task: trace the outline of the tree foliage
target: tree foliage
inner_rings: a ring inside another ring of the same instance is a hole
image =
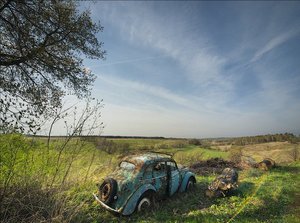
[[[79,12],[74,1],[37,1],[15,0],[0,0],[0,120],[0,130],[11,128],[23,130],[25,126],[32,130],[36,125],[35,119],[46,113],[51,108],[57,108],[61,106],[61,100],[64,95],[69,94],[74,94],[80,98],[88,96],[90,91],[90,87],[95,78],[91,71],[83,66],[83,56],[92,59],[104,59],[105,52],[102,48],[103,43],[98,40],[96,35],[104,29],[99,23],[94,23],[91,18],[89,11]]]
[[[231,144],[243,146],[244,145],[255,144],[259,143],[276,142],[281,142],[288,141],[293,143],[298,141],[298,139],[294,134],[290,133],[286,133],[282,134],[282,133],[280,134],[271,134],[265,135],[251,136],[234,138],[231,140]]]

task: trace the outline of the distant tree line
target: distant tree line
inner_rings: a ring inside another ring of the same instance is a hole
[[[84,135],[80,136],[82,140],[93,141],[97,140],[99,138],[116,139],[175,139],[173,140],[178,139],[180,138],[168,138],[156,136],[152,137],[144,136],[122,136],[104,135]],[[47,135],[35,135],[33,136],[43,138],[48,137]],[[52,137],[56,138],[63,138],[66,136],[64,135],[59,135],[55,136]],[[27,134],[28,138],[29,137],[34,135],[30,134]]]
[[[286,133],[282,134],[271,134],[263,135],[251,136],[234,138],[230,139],[232,145],[245,145],[272,142],[282,142],[287,141],[292,143],[296,143],[300,141],[300,138],[291,133]]]
[[[116,135],[118,136],[108,135],[104,135],[102,136],[96,135],[92,136],[87,136],[89,138],[96,138],[100,137],[101,138],[116,139],[168,139],[168,138],[156,136],[151,137],[145,136],[122,136]],[[86,137],[86,136],[82,136],[83,138]]]

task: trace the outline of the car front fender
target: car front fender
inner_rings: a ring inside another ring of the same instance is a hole
[[[181,183],[179,190],[179,192],[184,192],[186,190],[187,184],[190,178],[190,177],[194,177],[196,180],[195,174],[189,171],[187,172],[186,172]]]
[[[139,188],[130,196],[125,205],[122,212],[122,215],[129,215],[133,213],[135,211],[137,203],[140,198],[146,191],[151,190],[156,192],[156,190],[154,186],[150,184],[145,184]]]

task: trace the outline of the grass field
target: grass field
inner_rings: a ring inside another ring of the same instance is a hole
[[[265,143],[261,144],[244,146],[243,148],[243,152],[244,154],[252,157],[258,161],[265,157],[269,157],[276,161],[278,163],[288,163],[292,162],[294,158],[291,152],[295,149],[299,151],[300,151],[300,145],[298,144],[293,144],[286,142],[271,142],[269,143]]]
[[[66,143],[63,139],[56,139],[48,145],[46,140],[27,138],[20,135],[0,135],[1,163],[1,201],[0,222],[7,222],[130,222],[282,222],[300,222],[300,215],[300,162],[290,162],[283,164],[268,172],[263,172],[256,169],[239,170],[239,187],[231,196],[218,199],[210,199],[204,196],[204,192],[210,182],[214,179],[215,175],[202,176],[198,175],[196,187],[193,192],[177,194],[166,200],[161,201],[147,213],[136,213],[129,217],[116,217],[99,206],[91,195],[97,189],[96,184],[116,166],[124,151],[111,153],[102,150],[93,142],[72,139]],[[185,165],[189,165],[197,161],[217,157],[229,159],[229,152],[208,149],[189,144],[182,140],[146,139],[112,139],[115,144],[127,144],[126,153],[152,150],[172,153],[177,162]],[[253,155],[256,160],[267,154],[272,154],[279,150],[288,151],[292,148],[290,144],[274,144],[274,148],[270,146],[264,150],[261,145],[252,151],[250,147],[245,147],[243,151],[248,155]]]

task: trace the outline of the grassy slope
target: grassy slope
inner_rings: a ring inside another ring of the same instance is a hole
[[[98,204],[91,199],[73,221],[92,222],[125,222],[129,221],[134,222],[299,222],[300,218],[299,214],[300,212],[299,201],[300,163],[295,163],[291,165],[279,167],[269,172],[263,172],[251,169],[246,171],[240,172],[240,187],[229,197],[218,199],[209,199],[203,194],[209,182],[213,179],[213,176],[203,177],[197,176],[197,185],[194,192],[177,194],[169,199],[162,201],[152,210],[147,213],[139,214],[135,214],[129,217],[116,217],[103,210]]]
[[[264,158],[268,157],[273,159],[274,160],[278,163],[286,163],[291,162],[293,161],[293,157],[291,156],[291,152],[293,149],[297,149],[300,153],[300,144],[293,144],[286,142],[271,142],[269,143],[265,143],[253,145],[248,145],[243,147],[243,154],[247,155],[252,157],[258,161],[260,161]]]
[[[207,159],[217,157],[227,159],[229,154],[225,152],[218,150],[207,149],[197,146],[192,145],[188,145],[185,140],[167,139],[114,139],[111,141],[118,143],[118,144],[127,143],[130,145],[130,149],[136,151],[143,151],[147,150],[160,152],[165,153],[173,154],[173,158],[179,163],[184,165],[188,165],[199,160]],[[182,147],[177,145],[182,145]]]
[[[117,155],[111,155],[95,149],[93,143],[87,143],[78,153],[71,167],[66,186],[55,194],[55,199],[63,199],[63,204],[58,214],[53,211],[57,216],[52,222],[70,221],[75,222],[151,222],[299,222],[300,218],[299,213],[300,190],[299,186],[300,178],[300,162],[291,165],[279,167],[267,173],[251,169],[240,172],[240,187],[229,197],[213,200],[204,197],[204,191],[215,176],[197,176],[197,185],[193,193],[182,193],[160,202],[155,208],[146,213],[133,215],[129,217],[116,217],[101,208],[93,199],[92,193],[97,189],[95,185],[103,177],[113,169],[118,160]],[[40,172],[45,163],[44,156],[47,149],[43,142],[36,142],[34,146],[25,147],[29,142],[12,137],[11,139],[1,139],[1,149],[6,149],[7,156],[0,156],[4,160],[10,158],[10,150],[20,145],[24,147],[17,154],[18,163],[15,169],[16,174],[11,182],[18,184],[27,177],[34,178],[39,181],[40,174],[45,172],[49,179],[41,182],[43,188],[47,186],[55,169],[55,161],[58,155],[58,149],[61,143],[60,139],[52,143],[49,153],[51,160],[44,172]],[[174,158],[180,163],[187,165],[199,159],[205,159],[215,157],[227,158],[229,153],[206,149],[195,146],[187,146],[183,148],[173,148],[171,147],[157,150],[175,153]],[[154,147],[159,144],[174,145],[174,140],[159,140],[131,139],[126,141],[133,150],[145,145]],[[55,183],[58,185],[66,169],[66,165],[76,150],[75,142],[71,142],[70,146],[63,153],[61,171]],[[95,150],[95,158],[85,182],[84,180],[92,155]],[[13,139],[13,144],[7,143],[6,148],[3,143]],[[27,165],[26,172],[23,165],[26,160]],[[122,139],[117,141],[122,144]],[[0,178],[4,177],[1,172]],[[26,205],[25,201],[22,205]]]

